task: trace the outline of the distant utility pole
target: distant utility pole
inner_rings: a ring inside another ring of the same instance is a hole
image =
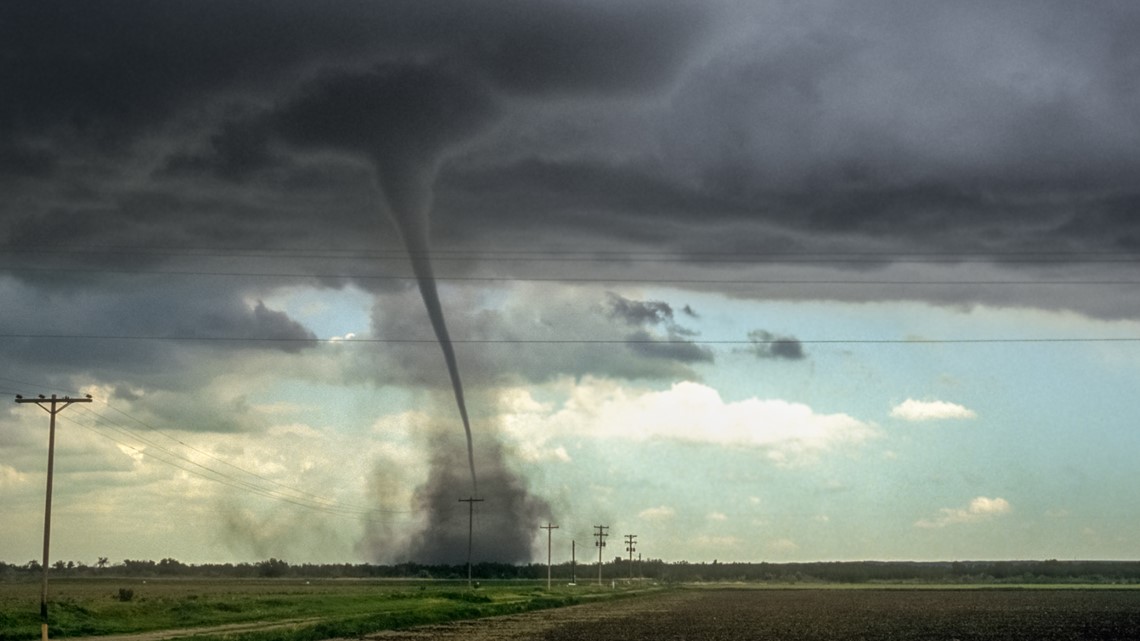
[[[576,541],[572,539],[572,551],[571,574],[572,572],[571,583],[576,585]]]
[[[599,587],[602,583],[602,566],[603,568],[602,556],[603,550],[606,546],[605,539],[608,535],[606,531],[610,526],[599,525],[594,526],[596,531],[594,535],[598,540],[594,543],[598,549],[599,558],[598,577],[598,581]]]
[[[479,499],[471,497],[465,499],[459,499],[459,502],[466,502],[469,506],[469,528],[467,562],[468,587],[472,588],[472,550],[473,520],[473,504],[476,502],[481,502],[485,499]]]
[[[54,450],[56,419],[57,414],[73,403],[88,403],[92,401],[90,394],[81,399],[73,399],[69,397],[58,398],[53,394],[49,399],[40,394],[38,399],[25,399],[20,394],[16,396],[16,403],[35,403],[49,413],[50,419],[45,508],[45,515],[43,535],[43,550],[41,598],[40,604],[41,626],[41,641],[48,641],[48,619],[47,602],[50,532],[54,464]]]
[[[631,581],[633,577],[633,552],[637,550],[635,546],[637,535],[635,534],[625,534],[626,544],[626,549],[629,553],[629,577]]]
[[[548,522],[548,524],[544,526],[540,526],[540,529],[546,529],[548,533],[548,572],[547,589],[551,589],[551,534],[553,529],[558,529],[559,526],[553,525]]]

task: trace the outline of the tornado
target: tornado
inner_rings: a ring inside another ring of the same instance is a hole
[[[440,161],[446,152],[487,125],[495,111],[488,91],[474,76],[440,62],[389,62],[364,70],[331,70],[313,79],[293,101],[276,111],[275,128],[289,141],[297,145],[353,152],[370,160],[390,216],[407,251],[429,319],[443,355],[466,436],[468,460],[473,491],[477,490],[473,440],[458,364],[439,297],[430,259],[430,217],[434,183]]]
[[[434,178],[434,168],[404,168],[378,172],[378,178],[389,205],[389,211],[407,251],[423,302],[435,335],[444,357],[457,406],[464,428],[473,495],[477,494],[477,482],[474,458],[474,445],[458,363],[439,297],[430,257],[430,214],[432,195],[431,183]]]

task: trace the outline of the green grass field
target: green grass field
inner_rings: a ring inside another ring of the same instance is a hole
[[[659,592],[670,588],[647,585],[556,585],[547,592],[544,581],[490,581],[473,590],[464,581],[339,579],[173,579],[82,578],[56,580],[50,586],[49,629],[52,639],[149,633],[177,630],[200,641],[315,641],[337,637],[355,637],[380,630],[511,613]],[[841,591],[930,593],[1007,592],[1122,592],[1122,586],[1061,584],[1038,585],[852,584],[713,583],[684,585],[689,590],[716,592],[722,590],[821,593]],[[0,582],[0,641],[34,641],[40,638],[39,601],[40,583],[33,581]],[[1126,592],[1139,592],[1140,586],[1130,585]]]
[[[112,635],[242,624],[283,624],[271,629],[260,627],[226,631],[225,638],[249,641],[300,641],[357,635],[383,629],[563,606],[586,601],[633,595],[646,588],[601,589],[591,586],[555,586],[547,592],[544,582],[493,582],[471,590],[464,582],[369,580],[343,580],[131,579],[70,579],[51,583],[49,602],[49,630],[52,638]],[[39,582],[0,582],[0,641],[34,640],[40,638]],[[222,636],[221,632],[198,631],[197,637]]]

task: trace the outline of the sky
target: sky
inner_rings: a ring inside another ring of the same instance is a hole
[[[13,401],[0,406],[0,560],[22,564],[41,555],[49,414],[15,396],[92,396],[57,413],[51,560],[177,559],[183,562],[463,562],[471,497],[475,560],[539,561],[551,523],[555,562],[594,555],[594,525],[610,527],[605,557],[626,556],[622,536],[637,534],[637,555],[671,561],[1140,559],[1140,499],[1133,470],[1140,447],[1140,296],[1140,9],[1135,2],[855,0],[488,0],[93,2],[9,0],[0,10],[0,392]]]

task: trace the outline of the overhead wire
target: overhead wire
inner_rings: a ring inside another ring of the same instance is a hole
[[[714,262],[731,264],[779,262],[796,263],[974,263],[1140,263],[1140,252],[1107,250],[1101,251],[1020,250],[1014,251],[850,251],[728,250],[706,251],[656,250],[576,250],[556,249],[528,250],[493,248],[477,250],[435,248],[428,253],[434,261],[535,262],[675,262],[679,263]],[[300,260],[316,259],[363,260],[405,260],[416,253],[399,248],[389,249],[350,248],[346,249],[272,248],[237,247],[233,248],[200,247],[101,245],[0,245],[0,254],[84,256],[151,256],[165,258],[262,258]]]
[[[715,251],[534,249],[491,248],[475,250],[437,248],[429,252],[434,263],[475,262],[482,264],[558,263],[612,265],[644,264],[751,265],[819,265],[948,264],[1037,264],[1043,266],[1140,262],[1140,253],[1125,251],[1022,250],[992,251],[887,251],[719,250]],[[411,254],[403,248],[353,248],[158,246],[93,244],[0,245],[0,257],[20,257],[19,262],[1,261],[0,270],[29,275],[74,274],[111,274],[193,278],[241,278],[373,282],[415,282],[413,274],[364,273],[357,269],[330,270],[218,269],[188,269],[91,265],[28,265],[27,256],[119,258],[142,255],[160,260],[219,259],[358,262],[406,261]],[[663,277],[652,275],[587,275],[567,273],[552,275],[491,275],[438,273],[435,278],[438,282],[647,284],[689,286],[752,287],[779,286],[802,287],[1087,287],[1091,286],[1122,287],[1140,285],[1140,278],[1022,278],[1006,279],[956,278],[952,279],[864,278]]]
[[[531,250],[499,249],[471,250],[437,249],[431,253],[433,261],[530,262],[627,262],[790,263],[961,263],[965,262],[1067,264],[1140,262],[1140,253],[1123,251],[932,251],[924,252],[846,251],[815,252],[797,251],[693,251]],[[954,287],[1129,286],[1140,285],[1140,279],[1056,279],[1009,279],[797,278],[687,278],[558,275],[554,276],[493,276],[440,274],[435,279],[442,282],[560,282],[743,286]],[[54,245],[20,246],[0,246],[0,254],[117,255],[142,255],[166,258],[248,258],[263,259],[406,260],[409,254],[403,249],[338,249],[233,247],[235,248],[107,245]],[[23,273],[102,273],[191,277],[266,278],[414,282],[415,275],[362,273],[351,271],[318,271],[165,269],[90,267],[40,267],[18,266],[0,268]],[[125,341],[169,341],[321,344],[323,340],[306,338],[123,334],[119,335],[0,332],[0,339],[71,339]],[[940,339],[800,339],[805,344],[984,344],[991,343],[1136,342],[1140,337],[1116,337]],[[452,338],[454,344],[630,344],[634,343],[727,345],[758,344],[757,340],[661,339],[474,339]],[[335,341],[339,344],[436,344],[433,338],[355,338]]]
[[[107,421],[100,415],[93,413],[97,418],[89,425],[63,416],[64,420],[108,439],[138,454],[184,471],[191,475],[254,495],[314,511],[337,516],[353,516],[367,519],[386,511],[344,505],[330,499],[318,498],[319,500],[309,499],[302,495],[310,494],[275,482],[274,486],[285,488],[291,495],[281,490],[266,487],[231,474],[226,473],[194,460],[160,444]],[[117,437],[101,428],[117,432],[137,442],[131,443]],[[257,474],[240,467],[231,465],[236,470],[260,478]],[[150,448],[156,449],[160,454],[153,453]],[[145,447],[138,447],[139,442]]]
[[[374,518],[380,514],[410,514],[416,511],[383,509],[347,504],[284,484],[232,463],[189,444],[104,401],[99,401],[106,407],[189,450],[224,465],[240,475],[224,472],[195,460],[155,440],[139,434],[108,417],[84,406],[76,406],[89,417],[89,423],[84,423],[62,415],[61,420],[103,437],[137,454],[181,470],[197,477],[259,496],[310,510],[332,515],[360,517],[366,519]],[[36,386],[28,382],[5,378],[0,379],[5,381]],[[239,475],[253,477],[253,481]]]
[[[361,513],[374,512],[372,508],[362,506],[346,505],[325,497],[278,482],[265,476],[232,463],[224,459],[187,443],[157,428],[152,425],[117,408],[104,401],[99,401],[109,409],[142,426],[148,431],[162,436],[196,453],[206,457],[236,471],[247,475],[285,491],[295,494],[300,500],[313,501],[323,505],[333,506]],[[104,416],[96,413],[84,406],[83,410],[94,414],[104,421],[110,420]],[[204,467],[188,458],[180,457],[199,466]]]
[[[156,341],[240,343],[282,343],[324,345],[369,344],[438,345],[436,338],[373,338],[357,337],[332,339],[252,336],[240,337],[188,335],[76,334],[62,334],[0,333],[0,339],[57,340]],[[1140,343],[1140,336],[1117,336],[1113,337],[1013,337],[979,338],[829,339],[793,339],[798,343],[822,345],[866,345],[989,344],[1110,343]],[[778,337],[767,339],[704,339],[697,337],[679,338],[629,338],[519,339],[475,339],[451,338],[450,343],[458,345],[628,345],[632,344],[655,345],[749,345],[786,343],[790,339]]]
[[[1140,279],[1019,279],[1009,280],[987,279],[918,280],[914,279],[800,279],[778,278],[666,278],[615,276],[611,277],[583,276],[489,276],[444,274],[433,277],[438,282],[535,282],[673,284],[684,285],[831,285],[854,286],[1047,286],[1140,285]],[[34,274],[107,274],[194,277],[263,278],[371,281],[393,281],[416,282],[417,276],[404,274],[375,274],[344,272],[306,272],[163,270],[135,269],[3,267],[8,272]]]

